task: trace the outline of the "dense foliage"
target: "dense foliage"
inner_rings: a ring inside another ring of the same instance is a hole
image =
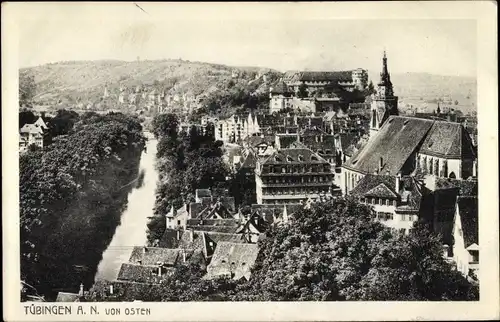
[[[139,159],[145,143],[140,123],[134,118],[120,114],[99,115],[95,114],[84,114],[76,123],[72,131],[42,151],[30,151],[20,156],[20,189],[21,267],[22,279],[50,298],[57,287],[77,287],[82,282],[91,282],[102,252],[110,241],[115,228],[120,220],[120,214],[126,204],[126,198],[131,186],[126,184],[137,177]],[[78,272],[76,266],[83,271]]]
[[[225,186],[227,177],[229,173],[227,168],[222,159],[222,142],[214,140],[213,128],[209,128],[203,133],[195,127],[191,127],[188,133],[182,132],[178,133],[178,126],[179,122],[175,114],[162,114],[154,118],[152,124],[153,132],[158,139],[157,154],[157,165],[160,176],[156,194],[155,214],[158,218],[153,218],[150,223],[148,240],[152,241],[158,238],[164,228],[162,218],[172,207],[179,208],[183,203],[194,200],[193,195],[196,189],[202,189]]]
[[[437,236],[430,233],[425,224],[418,222],[408,236],[394,232],[372,219],[372,213],[369,207],[347,198],[314,205],[311,209],[302,209],[296,213],[288,224],[271,226],[266,238],[259,242],[260,251],[249,282],[223,279],[208,281],[201,278],[203,272],[194,268],[181,267],[162,284],[150,289],[144,289],[132,296],[136,299],[156,301],[201,300],[260,301],[317,301],[390,300],[478,300],[478,287],[470,283],[443,258],[441,244]]]
[[[231,79],[222,81],[217,84],[217,91],[209,92],[202,101],[202,105],[193,116],[194,121],[203,115],[210,115],[225,118],[235,113],[250,112],[258,110],[267,110],[269,106],[269,93],[266,91],[258,91],[259,87],[264,85],[262,80],[256,80],[249,82],[244,79],[238,79],[236,80]]]
[[[33,99],[36,93],[36,85],[34,76],[29,70],[24,70],[19,73],[19,107],[32,107],[33,103]]]

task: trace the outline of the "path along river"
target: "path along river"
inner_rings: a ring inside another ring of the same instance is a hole
[[[146,233],[148,217],[153,215],[153,209],[155,201],[155,192],[158,174],[155,168],[155,161],[157,144],[156,140],[146,133],[146,135],[149,139],[146,145],[146,149],[141,156],[139,173],[144,172],[144,179],[143,184],[133,189],[128,196],[128,205],[121,216],[121,223],[117,228],[110,244],[103,254],[103,257],[98,267],[95,279],[115,280],[117,276],[122,263],[128,262],[133,246],[145,246],[147,240]]]

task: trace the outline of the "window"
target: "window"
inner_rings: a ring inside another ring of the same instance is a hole
[[[380,198],[379,198],[378,202],[379,200],[379,205],[383,205],[383,200],[384,199]]]
[[[298,156],[298,161],[303,162],[303,156],[301,155]]]
[[[318,158],[314,155],[311,156],[311,161],[318,161]]]
[[[393,206],[397,206],[397,204],[396,200],[393,200]]]
[[[287,156],[287,162],[293,162],[293,158],[292,160],[291,156]]]
[[[372,198],[372,202],[371,202],[374,206],[376,203],[376,199],[374,198]]]
[[[401,215],[401,219],[402,221],[406,221],[406,215],[402,214],[404,215]]]
[[[386,201],[385,204],[387,206],[391,205],[390,204],[390,200],[388,199],[384,200]]]
[[[181,221],[179,220],[177,220],[177,225],[181,226],[179,225],[181,225]]]

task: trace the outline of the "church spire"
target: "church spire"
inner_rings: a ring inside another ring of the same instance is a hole
[[[380,74],[380,80],[379,85],[385,86],[387,87],[391,87],[392,90],[392,84],[390,79],[390,75],[388,71],[386,51],[384,49],[383,56],[383,62],[382,71]]]

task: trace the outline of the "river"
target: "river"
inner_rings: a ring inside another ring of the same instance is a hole
[[[95,279],[114,280],[117,276],[122,263],[128,262],[133,246],[142,246],[146,245],[147,239],[146,234],[148,217],[153,215],[153,210],[155,202],[155,192],[158,176],[155,166],[155,161],[157,144],[157,140],[153,138],[149,135],[149,139],[146,145],[146,149],[141,156],[139,173],[144,172],[144,179],[143,184],[135,187],[128,196],[127,207],[121,215],[121,223],[116,229],[110,244],[104,252],[101,262],[99,263]]]

